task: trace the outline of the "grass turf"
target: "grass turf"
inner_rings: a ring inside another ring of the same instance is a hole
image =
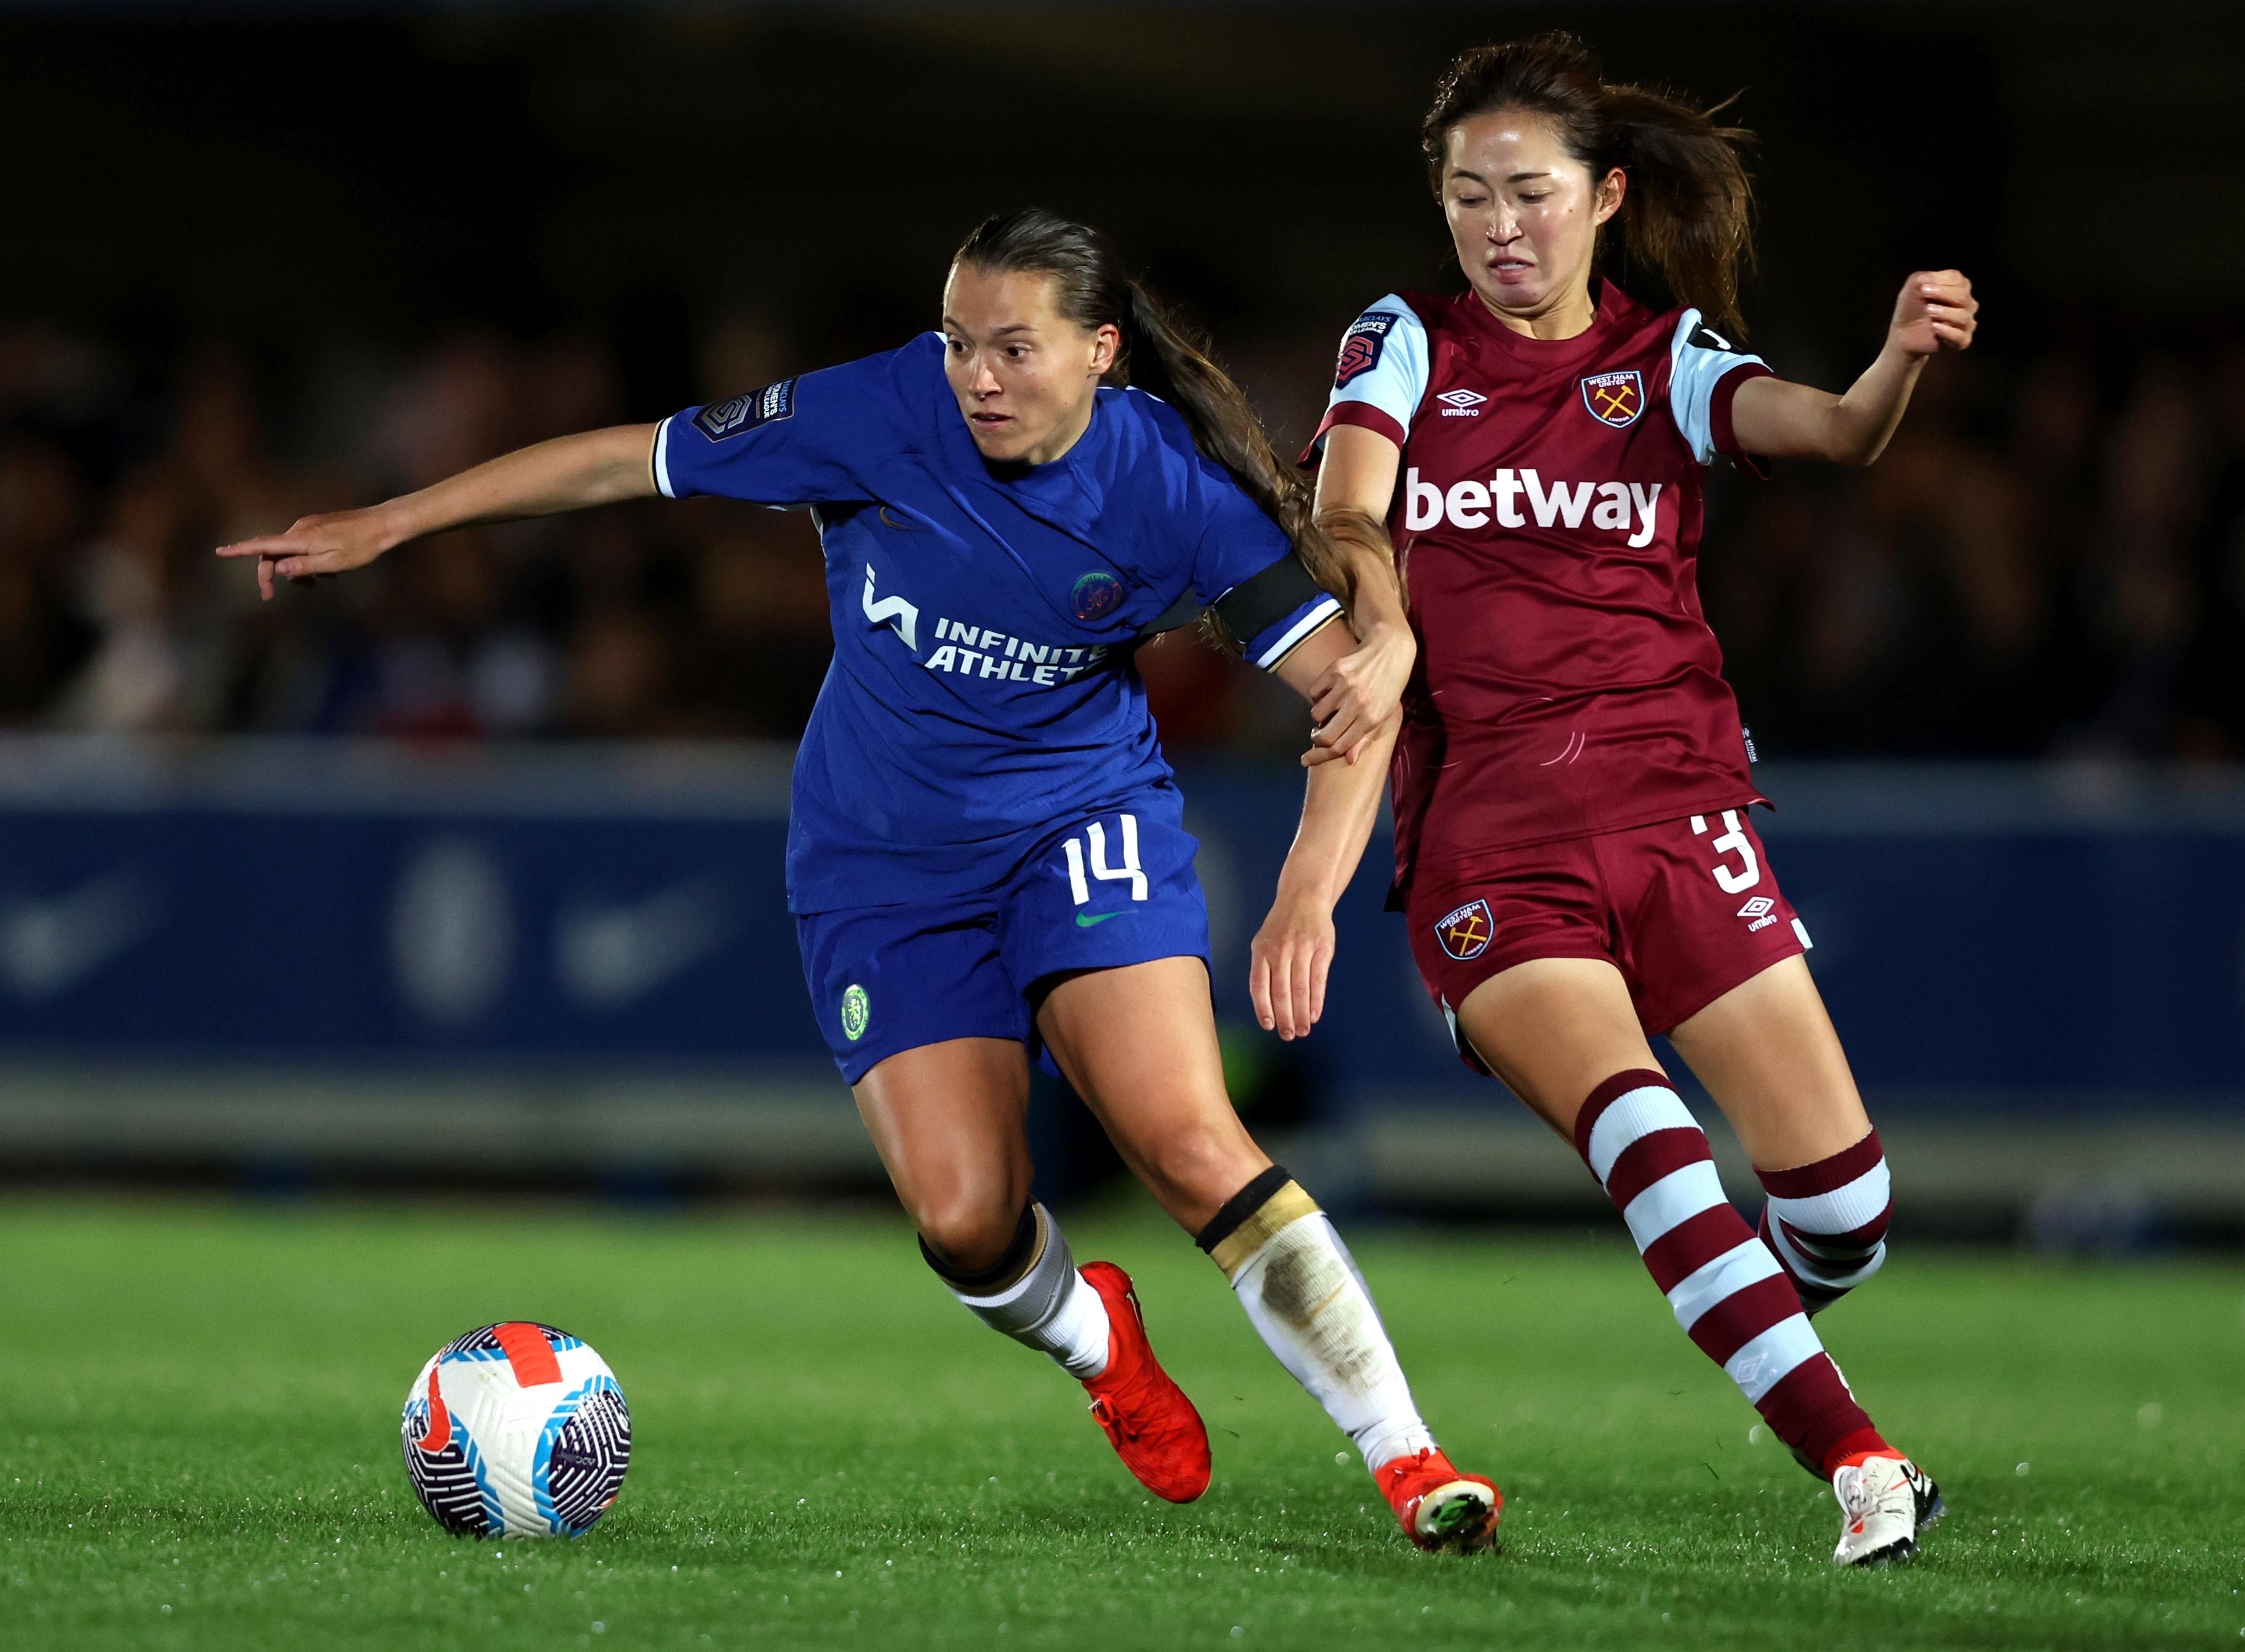
[[[1217,1481],[1197,1506],[1152,1503],[1129,1480],[1059,1372],[977,1326],[933,1285],[897,1223],[775,1217],[636,1220],[551,1208],[504,1211],[39,1203],[0,1213],[0,1642],[11,1649],[511,1646],[1211,1647],[2201,1646],[2241,1637],[2245,1269],[2199,1263],[2088,1267],[1902,1250],[1877,1285],[1821,1322],[1873,1412],[1941,1478],[1953,1512],[1915,1567],[1866,1574],[1828,1568],[1835,1508],[1675,1329],[1618,1230],[1584,1242],[1366,1235],[1358,1247],[1430,1418],[1462,1465],[1492,1472],[1509,1496],[1502,1555],[1434,1559],[1408,1549],[1345,1442],[1265,1355],[1210,1267],[1179,1235],[1139,1220],[1075,1223],[1078,1256],[1113,1255],[1136,1272],[1157,1345],[1211,1422]],[[617,1508],[578,1543],[448,1538],[411,1501],[397,1459],[397,1408],[427,1353],[469,1325],[508,1317],[546,1318],[591,1339],[617,1370],[634,1412],[635,1460]]]

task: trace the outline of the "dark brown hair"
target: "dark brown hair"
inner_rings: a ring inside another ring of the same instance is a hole
[[[1604,81],[1596,58],[1575,35],[1557,31],[1474,50],[1457,57],[1441,81],[1421,128],[1421,145],[1436,195],[1441,194],[1448,133],[1458,123],[1478,115],[1517,108],[1550,118],[1571,155],[1589,167],[1594,183],[1618,166],[1628,185],[1617,220],[1627,256],[1660,276],[1679,304],[1699,308],[1711,324],[1743,335],[1737,295],[1740,269],[1752,262],[1752,187],[1740,152],[1754,141],[1750,131],[1714,124],[1726,103],[1703,112],[1669,93]]]
[[[1295,469],[1281,463],[1242,390],[1208,355],[1205,342],[1189,331],[1139,282],[1125,274],[1104,239],[1089,227],[1041,209],[1029,208],[991,216],[969,234],[956,253],[953,263],[991,273],[1037,273],[1054,281],[1055,308],[1063,317],[1089,330],[1111,322],[1121,333],[1121,348],[1104,383],[1142,388],[1169,403],[1184,418],[1198,450],[1228,472],[1247,496],[1278,525],[1318,584],[1347,601],[1353,596],[1350,572],[1312,519],[1310,486]],[[1239,647],[1211,610],[1205,616],[1211,637],[1235,653]]]

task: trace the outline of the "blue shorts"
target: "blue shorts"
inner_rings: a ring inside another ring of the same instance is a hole
[[[1051,978],[1064,972],[1117,967],[1180,955],[1209,959],[1208,912],[1193,864],[1197,843],[1182,827],[1178,794],[1169,790],[1144,795],[1121,809],[1056,823],[987,893],[926,904],[905,904],[797,915],[798,941],[816,1018],[845,1082],[853,1085],[879,1061],[905,1049],[963,1037],[1019,1040],[1048,1072],[1055,1070],[1036,1033],[1034,1013]]]

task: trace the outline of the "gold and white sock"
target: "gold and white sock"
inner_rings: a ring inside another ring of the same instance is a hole
[[[1313,1200],[1280,1168],[1273,1165],[1228,1201],[1197,1240],[1224,1271],[1251,1324],[1270,1351],[1356,1444],[1370,1469],[1435,1444],[1415,1407],[1404,1374],[1360,1273],[1331,1222]]]

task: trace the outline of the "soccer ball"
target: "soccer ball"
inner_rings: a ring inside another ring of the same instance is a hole
[[[621,1390],[606,1363],[584,1342],[545,1324],[513,1321],[473,1330],[445,1345],[425,1364],[406,1398],[401,1439],[408,1478],[421,1503],[439,1523],[456,1534],[495,1536],[581,1535],[613,1505],[627,1472],[630,1445],[630,1420]]]

